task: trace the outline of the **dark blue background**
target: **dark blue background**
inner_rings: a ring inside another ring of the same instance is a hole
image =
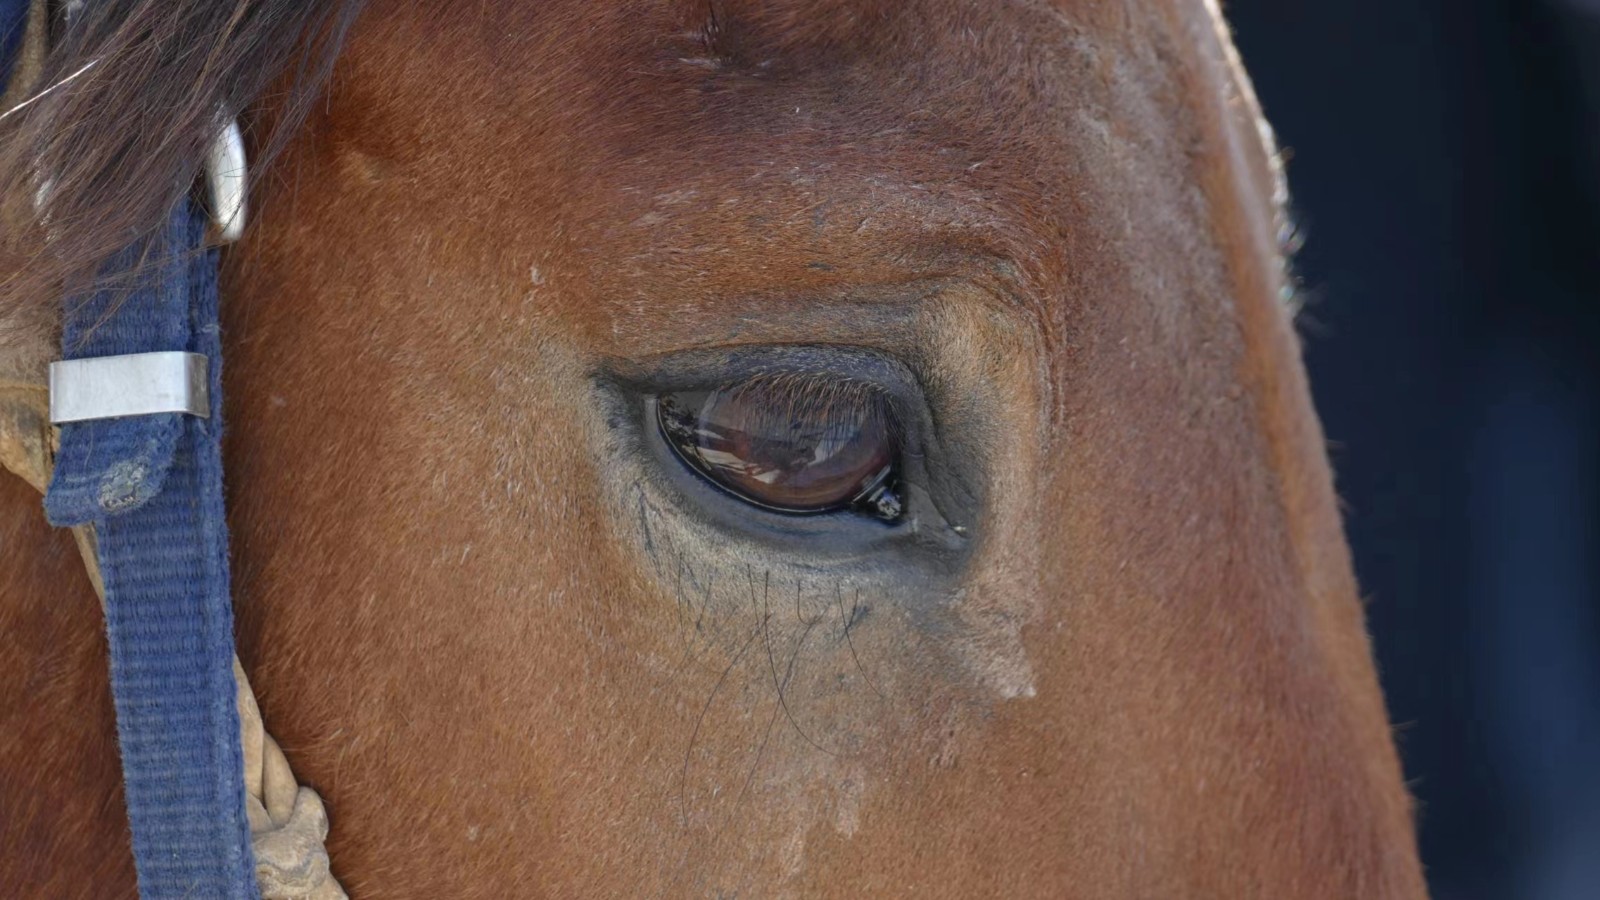
[[[1600,0],[1234,0],[1226,7],[1267,112],[1287,149],[1295,208],[1308,240],[1297,264],[1308,302],[1301,327],[1317,403],[1326,427],[1383,679],[1408,778],[1417,797],[1423,858],[1437,899],[1596,900],[1600,895],[1600,477],[1600,38]]]

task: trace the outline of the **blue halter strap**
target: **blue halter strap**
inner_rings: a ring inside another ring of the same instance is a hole
[[[110,275],[136,278],[132,291],[123,285],[72,298],[66,304],[62,340],[66,360],[163,351],[202,353],[209,362],[209,417],[162,413],[65,424],[45,505],[48,518],[55,525],[94,524],[105,591],[111,677],[134,854],[142,898],[258,898],[245,803],[236,685],[232,669],[234,646],[221,456],[222,422],[216,250],[204,247],[208,217],[192,202],[185,202],[150,241],[131,247],[110,263]]]
[[[45,503],[46,516],[56,525],[93,525],[106,595],[106,629],[110,647],[110,681],[141,897],[259,900],[248,822],[234,670],[234,618],[227,565],[227,523],[222,510],[222,362],[218,315],[218,252],[205,246],[209,217],[190,199],[176,207],[157,233],[125,250],[107,264],[103,288],[67,298],[62,317],[61,350],[66,361],[141,354],[156,374],[178,359],[183,405],[162,404],[170,385],[123,378],[126,363],[57,364],[100,378],[50,378],[53,418],[59,388],[78,388],[77,404],[104,407],[92,416],[115,416],[62,424],[60,446]],[[5,86],[32,4],[27,0],[0,0],[0,89]]]
[[[167,412],[65,423],[44,507],[51,523],[63,526],[93,524],[104,587],[112,689],[138,882],[142,898],[258,899],[247,814],[236,685],[233,673],[234,644],[221,454],[222,409],[217,250],[206,246],[207,215],[192,201],[184,201],[152,237],[126,249],[106,266],[106,288],[67,298],[61,344],[66,360],[180,351],[204,356],[209,416]],[[4,87],[29,14],[30,0],[0,0],[0,87]],[[113,392],[138,396],[141,389],[112,384]]]

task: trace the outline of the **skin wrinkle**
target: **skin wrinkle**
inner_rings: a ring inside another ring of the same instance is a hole
[[[258,193],[248,237],[225,255],[229,485],[241,658],[296,772],[328,801],[333,869],[355,897],[1423,897],[1408,814],[1292,329],[1281,307],[1274,158],[1211,4],[1167,0],[980,3],[969,0],[557,0],[525,5],[376,0],[356,28],[327,95]],[[660,465],[604,375],[612,362],[766,345],[857,348],[893,358],[919,383],[941,452],[970,468],[932,492],[970,492],[967,550],[947,556],[886,552],[855,562],[756,539],[711,519]],[[22,808],[32,857],[0,859],[0,884],[51,883],[47,896],[114,896],[131,890],[113,742],[93,619],[53,617],[73,590],[93,609],[70,547],[37,527],[36,501],[5,492],[0,535],[34,564],[0,567],[0,614],[25,616],[28,654],[0,654],[0,680],[63,672],[18,718],[20,734],[68,736],[81,769],[70,782],[38,767],[30,746],[0,741],[0,771],[38,773],[0,787],[0,844]],[[87,855],[100,862],[96,880],[68,884]]]

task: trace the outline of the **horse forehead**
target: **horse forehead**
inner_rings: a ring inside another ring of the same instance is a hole
[[[801,235],[830,240],[829,266],[869,259],[875,267],[919,242],[954,244],[1017,263],[1042,288],[1064,269],[1065,230],[1087,235],[1094,220],[1134,220],[1171,201],[1189,182],[1187,149],[1197,142],[1179,79],[1193,38],[1213,29],[1204,5],[1138,0],[1105,3],[947,0],[650,0],[628,3],[499,4],[490,13],[387,0],[368,12],[337,85],[332,125],[379,156],[406,158],[442,199],[500,194],[513,200],[478,217],[512,224],[533,240],[542,227],[616,260],[638,260],[722,242],[734,254],[792,247]],[[729,244],[730,226],[749,239]]]
[[[743,174],[741,166],[717,167],[738,155],[772,166],[812,160],[825,148],[834,167],[922,175],[963,170],[994,156],[1069,155],[1072,149],[1055,126],[1063,113],[1117,119],[1106,127],[1128,133],[1173,131],[1184,99],[1168,85],[1188,37],[1172,33],[1208,20],[1204,5],[1146,0],[1097,3],[1035,0],[660,0],[607,4],[555,2],[496,5],[492,16],[389,0],[365,19],[341,85],[368,110],[350,119],[369,122],[375,114],[418,146],[453,136],[472,138],[493,122],[503,152],[552,153],[567,166],[619,167],[669,156],[675,147],[713,154],[697,169],[663,171],[671,179]],[[1134,8],[1148,6],[1160,13],[1131,29]]]

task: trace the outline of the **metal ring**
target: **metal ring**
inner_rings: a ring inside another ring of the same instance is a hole
[[[247,164],[241,130],[236,119],[229,119],[208,148],[205,168],[210,200],[210,211],[222,242],[235,242],[242,235],[246,219]]]

